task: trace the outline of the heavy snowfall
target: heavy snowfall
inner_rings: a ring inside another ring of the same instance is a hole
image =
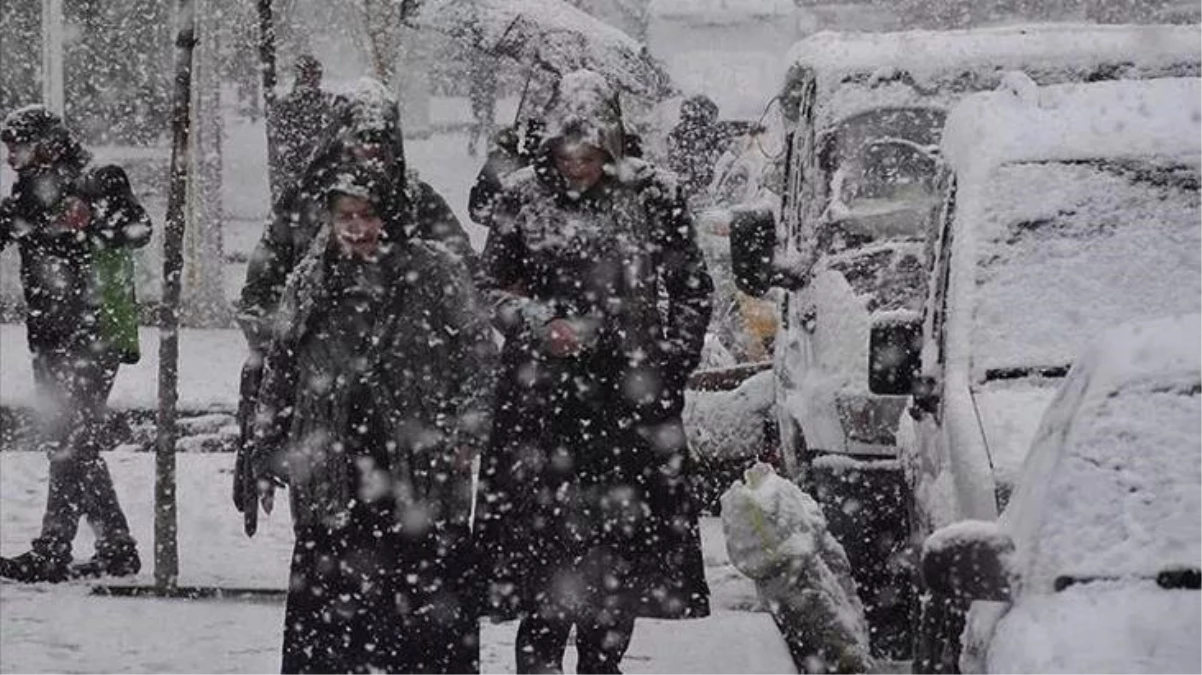
[[[0,12],[0,672],[792,673],[1202,673],[1202,8],[1191,0],[3,0]]]

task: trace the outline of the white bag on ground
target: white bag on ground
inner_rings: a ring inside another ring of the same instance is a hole
[[[728,552],[733,565],[756,582],[759,592],[768,603],[799,669],[804,672],[867,672],[872,666],[867,625],[862,606],[855,590],[846,553],[829,532],[819,504],[795,484],[777,475],[770,465],[758,463],[744,473],[744,481],[736,482],[721,498],[723,528]]]

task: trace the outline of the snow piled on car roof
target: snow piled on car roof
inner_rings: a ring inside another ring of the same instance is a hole
[[[850,33],[823,31],[798,42],[790,51],[788,62],[813,68],[822,76],[837,80],[850,74],[876,71],[883,67],[904,70],[915,76],[954,69],[961,70],[976,65],[1018,70],[1028,66],[1075,63],[1092,59],[1101,64],[1113,61],[1139,64],[1148,67],[1189,59],[1197,61],[1201,53],[1196,27],[1159,25],[1137,26],[1101,26],[1092,24],[1048,23],[946,31],[911,31],[884,33]]]
[[[1118,323],[1202,309],[1202,268],[1198,158],[1179,166],[1145,159],[1127,162],[1107,158],[1098,161],[1007,164],[958,191],[964,207],[958,210],[963,257],[953,264],[972,267],[971,283],[959,288],[972,294],[960,308],[971,311],[969,352],[975,380],[989,379],[990,371],[1020,368],[1050,368],[1067,366],[1086,342]],[[967,312],[956,310],[957,317],[970,318]]]
[[[1038,88],[1020,73],[1012,73],[1000,90],[966,96],[949,114],[942,140],[942,152],[950,164],[961,173],[1007,162],[1139,157],[1153,155],[1176,156],[1197,156],[1202,150],[1202,81],[1195,77],[1053,85]]]

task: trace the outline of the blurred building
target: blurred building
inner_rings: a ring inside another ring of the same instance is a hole
[[[778,91],[786,69],[784,57],[791,45],[803,36],[800,20],[801,12],[793,0],[652,0],[648,9],[647,43],[651,53],[663,62],[683,95],[705,94],[718,104],[723,118],[757,119],[767,103]]]

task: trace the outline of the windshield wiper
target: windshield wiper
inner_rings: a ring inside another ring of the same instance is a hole
[[[1157,582],[1160,587],[1167,589],[1183,589],[1198,590],[1202,589],[1202,569],[1196,568],[1183,568],[1161,571],[1157,576]]]
[[[1159,587],[1168,590],[1202,590],[1202,569],[1194,567],[1164,569],[1156,575],[1155,580]],[[1073,585],[1104,581],[1118,581],[1121,577],[1095,576],[1065,576],[1057,576],[1054,582],[1054,590],[1059,592]],[[1151,577],[1135,577],[1146,579]]]
[[[1064,378],[1070,370],[1069,364],[1060,366],[1036,366],[987,369],[985,373],[985,381],[1006,380],[1020,379],[1035,376],[1047,378]]]

